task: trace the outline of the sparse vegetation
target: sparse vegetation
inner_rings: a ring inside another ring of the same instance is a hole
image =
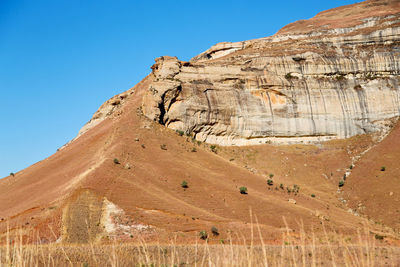
[[[200,239],[205,240],[209,239],[208,238],[208,233],[205,231],[203,230],[199,232],[200,238]]]
[[[269,176],[271,179],[274,177],[274,174],[270,173]]]
[[[316,195],[315,194],[311,194],[311,197],[314,198],[315,198]]]
[[[385,165],[384,167],[383,165],[380,170],[383,171],[387,170],[386,169]]]
[[[351,165],[350,164],[349,169],[353,169],[353,165]]]
[[[210,148],[212,152],[216,153],[217,151],[217,146],[215,145],[211,145]]]
[[[214,226],[212,226],[211,231],[214,236],[218,236],[219,234],[219,233],[218,229]]]
[[[279,188],[283,190],[284,189],[284,185],[281,183],[279,187],[281,187]]]
[[[345,173],[343,176],[343,180],[346,180],[347,177]]]
[[[273,185],[273,180],[269,179],[268,178],[267,183],[270,187],[271,186]]]
[[[378,79],[377,78],[377,76],[375,74],[371,73],[367,73],[365,76],[365,79],[372,80]]]
[[[16,175],[12,172],[11,171],[10,176],[14,177]]]
[[[338,185],[339,187],[343,187],[345,183],[345,181],[344,180],[340,180]]]
[[[346,78],[344,74],[339,74],[336,76],[336,80],[338,81],[342,81],[346,79]]]
[[[119,160],[116,158],[113,159],[114,164],[120,164]]]
[[[184,181],[181,182],[181,187],[184,188],[188,188],[189,186],[188,187],[188,182],[184,180]]]
[[[285,77],[288,81],[289,80],[295,78],[295,76],[293,76],[290,72],[286,74]]]
[[[294,184],[293,187],[293,192],[295,192],[297,194],[299,192],[300,188],[297,184]]]
[[[197,150],[194,146],[191,150],[191,152],[197,152]]]
[[[181,136],[185,135],[184,134],[184,131],[178,130],[176,130],[176,134],[177,133]]]
[[[242,186],[242,187],[239,188],[240,194],[247,194],[247,187]]]
[[[160,148],[163,150],[167,150],[167,146],[165,144],[161,144],[163,145],[160,145]]]
[[[379,240],[383,240],[384,238],[384,236],[383,235],[375,234],[375,239]]]

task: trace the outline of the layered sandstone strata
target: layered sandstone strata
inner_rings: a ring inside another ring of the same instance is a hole
[[[183,131],[194,136],[197,140],[224,145],[242,145],[263,143],[267,141],[286,142],[299,142],[349,137],[382,129],[388,119],[399,116],[400,110],[399,78],[400,66],[400,5],[398,1],[366,1],[357,8],[344,7],[326,11],[307,21],[301,21],[288,25],[275,35],[271,37],[235,43],[220,43],[194,58],[189,62],[183,62],[174,57],[162,57],[157,59],[151,75],[153,80],[143,100],[142,110],[146,116],[172,129]]]

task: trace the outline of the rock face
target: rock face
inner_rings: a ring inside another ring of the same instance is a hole
[[[146,116],[168,127],[193,135],[197,140],[224,145],[245,145],[269,142],[295,142],[314,141],[349,137],[382,129],[388,119],[399,116],[400,110],[399,74],[400,70],[400,1],[367,1],[362,3],[326,11],[309,20],[290,24],[271,37],[235,43],[220,43],[194,58],[189,62],[183,62],[174,57],[159,57],[152,68],[153,81],[143,99],[142,111]]]

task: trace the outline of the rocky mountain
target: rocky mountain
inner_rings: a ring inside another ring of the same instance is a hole
[[[234,43],[219,43],[187,62],[183,62],[174,57],[163,57],[156,59],[151,76],[152,81],[144,98],[142,108],[146,116],[170,128],[191,134],[198,140],[221,145],[248,145],[268,142],[285,143],[317,141],[349,137],[359,134],[369,133],[384,129],[388,125],[387,120],[399,116],[400,108],[399,90],[400,54],[400,1],[366,1],[361,3],[325,11],[310,19],[289,24],[272,37]]]
[[[296,239],[303,230],[325,240],[327,229],[358,241],[358,230],[361,225],[392,245],[400,240],[400,187],[399,148],[400,124],[393,127],[399,114],[400,1],[367,1],[322,12],[312,19],[290,24],[271,37],[235,43],[219,43],[186,63],[167,56],[156,59],[150,74],[135,86],[105,102],[74,139],[51,156],[13,175],[0,180],[0,241],[9,240],[8,232],[28,241],[39,237],[41,243],[54,242],[80,243],[112,240],[142,240],[154,242],[199,242],[199,231],[219,228],[219,236],[210,236],[209,243],[231,238],[242,244],[242,236],[252,236],[255,224],[268,244],[281,244],[283,231]],[[325,140],[317,144],[274,145],[269,143],[304,143]],[[246,187],[247,194],[240,194],[240,187]],[[257,216],[257,223],[250,217],[250,213]],[[254,237],[255,243],[261,239],[261,234]],[[233,144],[258,146],[229,146]]]

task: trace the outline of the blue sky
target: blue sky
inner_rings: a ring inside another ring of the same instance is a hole
[[[164,55],[176,56],[182,60],[188,60],[218,42],[227,41],[239,41],[269,36],[277,32],[281,27],[296,20],[309,18],[321,11],[338,6],[355,3],[355,1],[337,0],[328,1],[314,0],[258,1],[254,0],[240,1],[194,1],[173,0],[167,1],[144,1],[36,0],[25,1],[15,0],[0,0],[0,178],[22,169],[53,154],[58,148],[73,138],[101,104],[111,97],[133,86],[148,74],[155,58]]]

